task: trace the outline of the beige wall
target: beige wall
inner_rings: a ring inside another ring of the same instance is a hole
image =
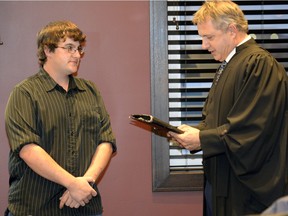
[[[152,192],[151,147],[151,133],[130,124],[128,116],[133,113],[150,113],[150,83],[149,26],[149,1],[96,1],[80,2],[72,1],[40,2],[8,1],[0,3],[0,36],[4,44],[0,48],[0,132],[1,142],[0,161],[0,186],[1,190],[0,199],[0,216],[7,206],[8,178],[7,164],[8,158],[8,145],[4,127],[4,110],[10,92],[14,85],[26,77],[33,74],[38,70],[35,39],[36,33],[42,26],[53,20],[63,19],[73,20],[87,35],[88,41],[85,55],[78,76],[93,80],[98,86],[101,91],[112,121],[112,125],[117,138],[118,152],[111,162],[107,171],[99,186],[103,197],[105,216],[114,216],[118,215],[129,216],[172,216],[179,215],[184,216],[189,215],[198,216],[202,215],[202,192]]]

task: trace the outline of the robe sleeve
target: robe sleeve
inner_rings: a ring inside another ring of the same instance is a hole
[[[236,96],[232,107],[227,116],[226,123],[214,128],[201,131],[200,136],[204,159],[221,154],[225,154],[234,173],[244,182],[252,175],[259,174],[265,178],[269,177],[273,171],[273,166],[279,164],[270,160],[279,160],[283,159],[283,163],[287,161],[286,154],[287,148],[287,75],[283,67],[270,55],[261,53],[256,55],[251,55],[245,66],[245,73]],[[249,186],[256,187],[253,183]],[[260,182],[255,184],[261,184]]]

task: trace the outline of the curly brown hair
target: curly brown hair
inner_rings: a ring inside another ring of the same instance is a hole
[[[78,28],[78,26],[70,21],[54,21],[56,22],[51,22],[38,32],[37,37],[37,45],[38,49],[37,53],[39,65],[43,67],[47,59],[44,49],[47,46],[50,51],[54,52],[55,49],[60,41],[60,40],[64,40],[64,42],[67,38],[71,38],[75,41],[79,41],[79,43],[83,46],[86,41],[86,35],[84,35],[82,31]]]

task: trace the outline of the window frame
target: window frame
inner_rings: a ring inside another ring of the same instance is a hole
[[[169,86],[168,71],[169,67],[168,56],[168,27],[167,22],[168,13],[167,6],[168,4],[166,0],[162,1],[158,1],[150,0],[150,41],[151,63],[151,114],[165,121],[169,122],[169,92],[167,91]],[[167,138],[161,137],[155,134],[152,134],[152,152],[153,184],[152,182],[153,191],[180,191],[203,190],[203,185],[204,179],[203,170],[193,171],[189,171],[187,170],[179,172],[171,171],[170,166],[169,142],[168,142]],[[282,35],[288,35],[287,28],[285,29],[280,28],[270,29],[270,27],[265,27],[265,25],[272,25],[276,20],[268,18],[264,19],[264,28],[252,28],[252,31],[249,30],[250,34],[254,34],[263,36],[256,39],[256,42],[261,46],[269,51],[285,68],[288,76],[288,61],[286,56],[282,54],[287,52],[281,48],[279,48],[279,44],[287,44],[287,38]],[[262,0],[260,4],[256,6],[263,6],[264,13],[259,14],[267,16],[275,14],[275,10],[265,9],[265,6],[274,5],[281,5],[282,1],[265,2],[264,6]],[[265,38],[270,34],[275,33],[275,29],[282,37],[276,40],[273,38]],[[244,16],[251,16],[255,15],[257,11],[247,9]],[[288,24],[288,19],[283,19],[279,18],[275,23],[286,25]],[[247,17],[250,26],[259,24],[259,20],[249,19]],[[257,5],[253,2],[242,0],[235,3],[245,2],[244,6]],[[280,12],[284,11],[281,7],[277,7]],[[287,13],[280,14],[287,16]],[[274,44],[278,44],[275,49]]]
[[[168,122],[169,111],[168,94],[168,49],[167,43],[168,39],[167,32],[168,27],[167,24],[167,1],[156,1],[150,0],[150,39],[151,61],[151,113],[158,118]],[[196,191],[203,190],[203,171],[180,172],[174,173],[170,171],[169,162],[169,143],[166,138],[153,134],[152,135],[152,165],[153,171],[152,175],[153,179],[152,188],[153,192],[168,191]],[[161,85],[157,84],[161,83]]]

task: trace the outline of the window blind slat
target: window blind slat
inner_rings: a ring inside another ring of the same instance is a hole
[[[174,125],[187,124],[197,124],[201,119],[201,112],[213,79],[218,64],[207,51],[203,50],[201,46],[202,42],[198,34],[197,28],[193,25],[192,20],[193,15],[198,9],[202,5],[203,1],[199,1],[167,0],[168,51],[168,66],[169,118],[169,122]],[[255,38],[256,42],[273,54],[277,60],[283,64],[288,72],[288,59],[287,55],[288,51],[288,1],[254,1],[240,0],[236,2],[242,9],[249,23],[249,34]],[[171,143],[170,146],[170,170],[176,172],[196,170],[202,169],[201,160],[201,151],[195,155],[185,151]]]

